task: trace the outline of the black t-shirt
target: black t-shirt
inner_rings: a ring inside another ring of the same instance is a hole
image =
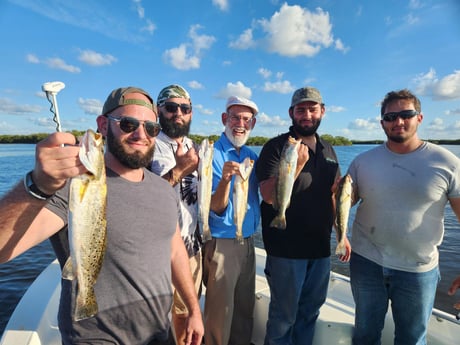
[[[294,184],[290,204],[286,211],[287,229],[279,229],[270,227],[271,222],[278,212],[272,206],[262,201],[261,205],[262,229],[264,247],[269,255],[288,258],[311,259],[322,258],[330,256],[330,241],[333,222],[332,194],[331,188],[337,176],[340,176],[340,170],[336,154],[332,146],[328,143],[322,140],[316,135],[317,141],[315,153],[310,149],[310,157]],[[291,128],[290,131],[268,141],[263,147],[256,165],[256,176],[261,181],[277,175],[278,167],[284,145],[290,135],[296,137]]]

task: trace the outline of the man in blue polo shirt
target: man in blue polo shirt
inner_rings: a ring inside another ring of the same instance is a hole
[[[203,251],[203,281],[206,286],[206,295],[204,316],[206,345],[249,344],[251,340],[253,321],[253,312],[255,300],[255,259],[253,235],[257,228],[260,218],[258,183],[253,169],[249,179],[248,205],[242,229],[244,239],[242,244],[236,240],[236,228],[233,216],[234,208],[232,196],[235,175],[239,174],[239,165],[247,156],[255,162],[258,155],[248,148],[245,144],[256,122],[257,106],[253,101],[240,97],[232,96],[227,100],[226,111],[222,115],[222,122],[225,127],[225,131],[214,145],[213,170],[213,191],[209,221],[212,239],[205,243]]]

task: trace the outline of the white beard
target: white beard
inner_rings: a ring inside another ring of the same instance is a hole
[[[251,130],[249,130],[245,129],[245,133],[243,136],[239,136],[235,137],[233,134],[232,128],[230,128],[228,124],[225,127],[225,132],[226,136],[233,146],[239,148],[246,144],[247,141],[251,132]]]

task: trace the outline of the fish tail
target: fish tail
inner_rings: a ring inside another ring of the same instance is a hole
[[[211,237],[210,229],[208,224],[203,224],[203,241],[205,242],[209,240],[211,240],[212,236]]]
[[[336,248],[335,254],[338,255],[346,255],[346,250],[345,243],[343,242],[339,242]]]
[[[98,306],[96,300],[96,298],[93,287],[89,287],[86,294],[80,293],[77,294],[75,309],[74,317],[74,321],[78,321],[84,319],[89,318],[97,314],[98,310]]]
[[[242,235],[241,234],[237,234],[236,237],[236,239],[237,243],[242,244],[240,245],[244,244],[244,240]]]
[[[283,215],[279,215],[275,217],[270,224],[270,227],[272,227],[280,229],[286,229],[287,225],[286,221],[286,217]]]

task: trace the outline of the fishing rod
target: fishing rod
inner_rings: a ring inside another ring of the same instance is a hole
[[[54,114],[53,120],[56,124],[56,129],[57,133],[62,131],[61,124],[59,116],[59,111],[56,96],[58,92],[62,90],[65,86],[66,85],[62,82],[58,81],[53,81],[55,82],[47,82],[42,85],[42,89],[45,93],[49,102],[51,103],[50,111]]]

